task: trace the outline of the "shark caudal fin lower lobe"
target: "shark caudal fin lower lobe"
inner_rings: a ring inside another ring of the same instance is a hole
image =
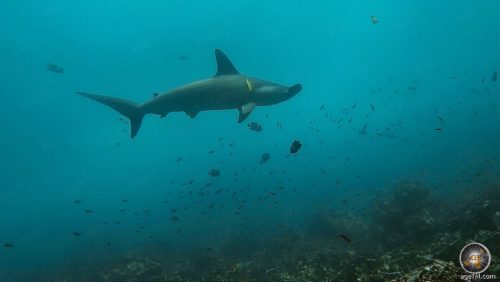
[[[131,138],[134,138],[137,134],[140,128],[144,115],[138,103],[124,99],[94,94],[82,92],[76,92],[76,94],[89,98],[105,105],[115,110],[130,120],[131,130]]]

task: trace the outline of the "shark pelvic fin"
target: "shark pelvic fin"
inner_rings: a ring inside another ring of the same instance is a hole
[[[197,111],[186,111],[185,113],[191,118],[195,118],[196,116],[199,112]]]
[[[252,111],[257,105],[257,104],[253,102],[250,102],[245,104],[240,108],[239,112],[239,116],[238,123],[240,123],[244,121],[250,114]]]
[[[221,75],[234,75],[239,74],[239,73],[229,59],[221,50],[217,49],[215,49],[215,53],[217,65],[217,71],[214,77]]]

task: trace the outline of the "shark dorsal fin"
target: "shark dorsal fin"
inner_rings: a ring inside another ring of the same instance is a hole
[[[215,53],[217,64],[217,71],[214,77],[218,76],[223,75],[232,75],[239,74],[239,73],[229,59],[221,50],[217,49],[215,49]]]

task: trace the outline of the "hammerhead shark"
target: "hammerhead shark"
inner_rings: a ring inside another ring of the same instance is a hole
[[[239,124],[245,120],[256,106],[263,106],[272,105],[283,102],[293,97],[302,90],[302,84],[296,84],[290,87],[240,74],[225,54],[217,48],[215,54],[217,65],[217,73],[211,78],[193,82],[179,87],[159,95],[154,93],[152,99],[142,104],[120,98],[82,92],[75,92],[78,94],[101,103],[115,110],[129,119],[131,127],[131,138],[136,137],[145,114],[157,114],[162,118],[171,112],[184,112],[193,119],[201,111],[235,109],[239,110]]]

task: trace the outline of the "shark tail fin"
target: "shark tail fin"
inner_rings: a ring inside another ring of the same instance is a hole
[[[131,138],[134,138],[137,134],[140,128],[144,115],[139,104],[135,102],[124,99],[106,96],[88,93],[82,92],[76,92],[76,94],[89,98],[105,105],[115,110],[130,120],[131,130]]]

